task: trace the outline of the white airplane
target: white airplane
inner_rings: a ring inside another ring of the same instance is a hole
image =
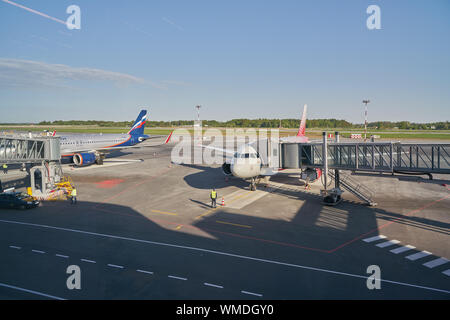
[[[218,151],[224,153],[226,156],[226,161],[222,166],[223,173],[226,175],[232,175],[239,178],[246,179],[251,179],[250,190],[256,190],[256,179],[263,176],[270,176],[276,173],[272,168],[268,167],[266,159],[262,159],[260,155],[256,150],[258,143],[262,140],[242,145],[237,151],[218,148],[213,146],[201,145],[201,147]],[[297,135],[295,136],[284,137],[279,139],[281,142],[302,143],[309,142],[309,139],[305,136],[306,122],[306,114],[307,106],[304,105],[303,113]],[[317,172],[316,178],[320,177],[320,172]]]
[[[93,164],[93,163],[102,164],[106,153],[116,150],[130,148],[152,137],[144,134],[144,129],[147,118],[147,110],[142,110],[130,130],[125,134],[80,134],[64,135],[60,136],[60,147],[62,160],[67,158],[77,166],[85,166]],[[167,144],[170,140],[172,132],[167,138],[163,144]]]

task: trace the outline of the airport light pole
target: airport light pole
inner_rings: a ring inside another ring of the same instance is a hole
[[[361,101],[365,104],[365,121],[364,138],[364,142],[366,142],[367,136],[367,104],[371,101],[369,100],[365,100]]]
[[[196,106],[197,112],[197,120],[199,124],[200,121],[200,110],[201,106],[199,105]]]

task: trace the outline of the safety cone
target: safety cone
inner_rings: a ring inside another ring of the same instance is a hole
[[[220,205],[225,206],[224,196],[223,198],[222,196],[222,204]]]

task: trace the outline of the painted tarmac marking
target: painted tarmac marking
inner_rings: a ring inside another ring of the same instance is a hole
[[[239,227],[248,228],[252,228],[252,226],[246,225],[237,224],[223,221],[216,221],[216,223],[227,224],[227,225],[231,225]]]
[[[410,245],[404,245],[406,246],[402,246],[398,248],[390,250],[390,252],[395,253],[393,254],[398,254],[403,252],[408,251],[412,249],[415,249],[415,247]]]
[[[179,225],[174,229],[177,230],[181,229],[183,225]]]
[[[111,264],[107,264],[107,266],[115,268],[123,269],[124,267],[123,266]]]
[[[378,247],[383,248],[396,244],[400,243],[400,241],[396,240],[388,240],[390,241],[383,242],[379,244],[375,245]]]
[[[368,243],[383,239],[384,239],[387,237],[383,235],[379,235],[377,236],[372,237],[364,239],[363,240],[363,241]]]
[[[66,259],[70,257],[66,255],[56,254],[55,255],[55,256],[63,258],[67,258]]]
[[[222,206],[218,206],[218,207],[213,208],[202,214],[194,218],[194,220],[200,219],[200,218],[205,216],[220,208],[222,208]],[[250,193],[246,193],[239,195],[233,198],[228,202],[229,204],[232,203],[237,200],[243,197],[247,197],[252,194]],[[242,190],[238,190],[239,193]]]
[[[16,249],[20,250],[21,248],[22,247],[14,246],[9,246],[9,248]]]
[[[153,272],[139,269],[136,270],[136,271],[141,273],[152,274],[153,274]]]
[[[332,253],[337,251],[362,238],[376,231],[379,231],[384,228],[404,218],[400,218],[400,217],[395,219],[369,231],[351,240],[344,243],[333,249],[328,251],[328,253]],[[450,197],[450,193],[446,196],[431,202],[417,209],[412,210],[409,212],[403,215],[403,217],[408,217],[425,209]],[[447,190],[450,191],[450,190],[447,186]]]
[[[96,261],[85,259],[80,259],[81,261],[91,263],[96,263]]]
[[[169,278],[178,279],[176,280],[181,280],[185,281],[189,279],[185,278],[175,276],[169,275],[168,275]]]
[[[262,294],[254,293],[246,291],[242,291],[240,292],[244,294],[251,295],[260,297],[264,296]]]
[[[32,249],[31,251],[36,253],[45,254],[45,251],[38,250]]]
[[[157,210],[151,210],[152,212],[161,214],[172,215],[177,216],[178,214],[170,212],[163,211]]]
[[[206,283],[205,281],[204,285],[206,286],[213,287],[221,289],[225,288],[222,286],[209,283]]]
[[[412,261],[414,261],[424,257],[433,254],[430,252],[426,251],[422,251],[408,256],[405,258],[408,259]]]
[[[425,266],[429,268],[433,268],[444,264],[448,262],[449,262],[449,260],[445,258],[438,258],[423,264]]]
[[[139,183],[127,187],[123,190],[114,195],[103,200],[103,203],[95,205],[93,209],[96,209],[101,206],[107,204],[112,200],[125,193],[129,191],[130,190],[134,190],[139,186],[149,182],[171,170],[171,168],[169,168],[157,174],[139,182]],[[88,168],[90,167],[85,167]]]
[[[442,272],[442,273],[448,276],[450,276],[450,269],[448,269]]]
[[[266,190],[249,191],[248,190],[246,194],[244,194],[240,201],[230,201],[230,203],[229,207],[235,209],[241,209],[253,203],[263,197],[273,192],[271,191],[273,190],[269,190],[270,188]]]
[[[76,233],[100,237],[129,241],[167,247],[182,249],[191,251],[204,252],[224,256],[241,259],[259,262],[276,265],[314,271],[350,277],[367,280],[367,275],[359,275],[326,269],[307,266],[272,260],[241,255],[219,251],[195,247],[186,246],[167,243],[153,241],[106,234],[97,233],[88,231],[52,226],[23,222],[0,219],[0,222],[14,224],[29,226],[40,228],[50,229]],[[381,282],[394,284],[409,287],[450,294],[450,290],[446,290],[423,286],[407,283],[394,281],[385,279],[381,279]]]
[[[60,300],[66,300],[66,299],[55,296],[32,290],[26,289],[19,287],[6,284],[2,283],[0,283],[0,286],[25,292],[41,296],[53,299]]]
[[[215,208],[209,209],[208,211],[202,214],[201,214],[194,218],[194,220],[197,220],[211,213],[221,207],[217,207]]]

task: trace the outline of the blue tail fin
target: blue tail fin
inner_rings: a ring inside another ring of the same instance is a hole
[[[131,128],[128,133],[134,136],[140,136],[144,134],[144,129],[147,118],[147,112],[146,110],[142,110],[138,116],[136,120]]]

